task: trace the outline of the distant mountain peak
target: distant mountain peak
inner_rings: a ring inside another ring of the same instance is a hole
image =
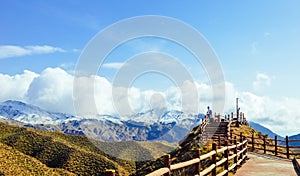
[[[66,114],[53,112],[50,112],[33,105],[27,104],[23,102],[14,100],[8,100],[0,104],[0,116],[2,116],[25,123],[34,124],[56,124],[61,122],[66,119],[74,117],[74,116]]]

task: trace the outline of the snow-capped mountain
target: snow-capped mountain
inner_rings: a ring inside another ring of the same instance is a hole
[[[157,110],[151,110],[124,117],[121,117],[109,115],[99,115],[92,117],[80,117],[62,113],[50,112],[42,109],[36,106],[26,104],[22,102],[9,100],[0,104],[0,115],[9,120],[9,123],[13,123],[20,126],[21,125],[37,129],[51,131],[58,130],[68,134],[85,135],[104,141],[115,141],[138,140],[138,141],[153,140],[157,139],[172,142],[176,142],[182,139],[186,134],[190,130],[201,122],[201,118],[205,116],[202,114],[189,114],[179,111],[174,110],[162,112],[162,109],[158,114]],[[17,124],[14,120],[19,122]]]
[[[49,112],[38,107],[37,106],[29,105],[19,101],[15,101],[9,100],[0,104],[0,116],[1,116],[15,120],[25,123],[36,124],[58,124],[66,120],[66,119],[73,118],[74,116],[67,114],[61,113]]]

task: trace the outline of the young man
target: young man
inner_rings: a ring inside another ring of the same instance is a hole
[[[210,122],[212,122],[213,121],[212,116],[212,111],[208,105],[207,110],[207,114],[206,114],[208,117]]]

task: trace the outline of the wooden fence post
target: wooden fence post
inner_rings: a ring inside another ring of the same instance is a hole
[[[170,162],[170,154],[168,154],[164,156],[164,166],[168,168],[169,170],[169,172],[163,175],[167,176],[170,176],[171,175],[170,166],[171,165]]]
[[[237,155],[237,144],[236,135],[234,138],[234,144],[235,146],[234,151],[235,157],[234,158],[234,162],[236,165],[234,169],[235,172],[237,169],[238,156]]]
[[[226,140],[229,140],[230,136],[230,123],[227,124],[227,129]]]
[[[227,148],[224,152],[224,156],[226,159],[225,163],[224,164],[224,170],[227,170],[227,174],[226,172],[225,176],[228,176],[229,160],[229,153],[228,146],[228,142],[226,139],[225,144],[225,145]]]
[[[244,133],[240,132],[240,143],[244,142],[243,141],[243,134]],[[243,151],[239,157],[239,159],[242,159],[243,157]],[[245,145],[241,145],[240,147],[240,151],[242,151],[244,146]]]
[[[115,170],[110,169],[106,169],[108,170],[105,170],[105,176],[115,176]]]
[[[266,136],[264,134],[263,139],[263,143],[264,155],[266,152]]]
[[[275,136],[275,155],[276,157],[278,153],[277,152],[277,136]]]
[[[238,117],[235,123],[235,127],[239,127],[239,124]]]
[[[240,121],[242,125],[243,123],[242,124],[243,121],[243,115],[242,117],[243,113],[241,111],[240,113]]]
[[[248,141],[246,136],[244,136],[244,140],[246,140],[246,143],[245,143],[243,148],[247,148],[248,144]],[[247,150],[249,149],[245,150],[244,155],[246,155],[246,156],[245,160],[247,157]]]
[[[196,164],[196,169],[194,175],[200,175],[201,169],[201,160],[200,162]],[[201,152],[199,148],[197,151],[196,149],[196,156],[194,157],[199,158],[200,158],[201,154]]]
[[[217,115],[216,112],[215,112],[213,120],[213,122],[216,122]]]
[[[232,145],[233,141],[233,130],[230,130],[230,142]]]
[[[243,140],[243,134],[244,133],[240,132],[240,142],[244,141]]]
[[[213,154],[215,155],[212,155],[212,163],[216,165],[216,164],[217,162],[217,153]],[[216,143],[212,143],[212,150],[217,152],[217,147]],[[212,171],[212,176],[216,176],[216,166],[215,166],[213,170]]]
[[[252,153],[255,149],[255,147],[254,144],[255,146],[254,139],[254,134],[252,134]]]
[[[286,137],[286,153],[288,160],[289,158],[289,140],[288,142],[289,139],[287,135]]]

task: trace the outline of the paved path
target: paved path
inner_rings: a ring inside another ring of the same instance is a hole
[[[277,157],[267,156],[263,155],[254,153],[248,153],[248,158],[250,158],[242,167],[238,169],[235,175],[236,176],[297,176],[297,174],[295,171],[293,164],[291,160],[276,158]]]

